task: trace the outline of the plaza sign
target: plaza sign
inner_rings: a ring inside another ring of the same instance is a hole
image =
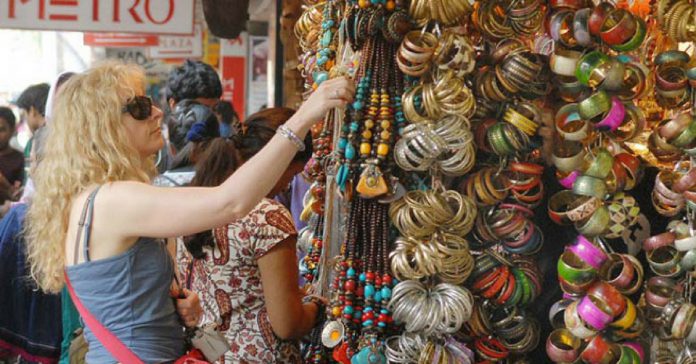
[[[148,48],[149,56],[154,59],[191,58],[199,58],[203,56],[203,37],[201,25],[196,25],[194,33],[192,36],[159,36],[159,41],[157,45]]]
[[[194,6],[195,0],[0,0],[0,28],[102,32],[129,32],[159,34],[193,34],[194,28]]]

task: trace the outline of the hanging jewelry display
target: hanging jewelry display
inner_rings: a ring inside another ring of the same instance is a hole
[[[521,362],[543,340],[550,361],[596,363],[692,362],[691,342],[696,341],[696,307],[692,302],[692,274],[696,266],[693,219],[696,208],[696,111],[695,8],[692,0],[594,2],[587,0],[458,1],[442,0],[327,0],[309,2],[295,30],[303,48],[302,67],[309,91],[346,69],[356,82],[355,101],[342,112],[333,112],[317,135],[317,158],[311,168],[315,183],[305,202],[312,229],[302,234],[310,247],[303,264],[305,278],[317,282],[320,270],[332,271],[327,322],[315,334],[306,361],[314,363],[464,363]],[[556,267],[563,298],[548,313],[554,329],[549,336],[541,334],[539,321],[528,310],[543,290],[542,274],[535,260],[544,243],[544,228],[538,225],[534,211],[544,203],[553,222],[574,227],[580,234],[558,259]],[[661,168],[651,196],[655,210],[674,219],[667,231],[644,240],[632,232],[651,228],[630,192],[640,182],[645,162]],[[344,216],[340,241],[327,241],[325,231],[330,219],[321,217],[334,190],[321,182],[334,177],[340,201],[335,208]],[[324,245],[342,245],[338,261],[329,263]],[[557,181],[545,181],[542,157],[555,167]],[[558,183],[565,189],[545,199],[548,183]],[[623,240],[626,253],[614,251],[608,240]],[[552,127],[554,141],[542,146],[540,134],[548,135]],[[645,249],[647,266],[635,257]],[[691,48],[678,47],[677,42],[692,42]]]
[[[312,76],[315,84],[322,82],[331,72],[326,73],[319,68],[326,64],[333,66],[331,59],[339,48],[331,46],[328,34],[334,35],[332,27],[339,25],[339,35],[344,35],[355,52],[356,67],[354,77],[358,84],[355,102],[349,106],[344,118],[336,121],[339,131],[335,149],[336,182],[343,196],[348,225],[330,292],[331,304],[328,314],[328,322],[322,329],[321,342],[327,350],[314,350],[308,360],[317,363],[332,360],[343,363],[387,363],[380,343],[392,327],[391,315],[387,307],[393,285],[387,259],[392,243],[388,218],[388,205],[377,200],[393,194],[397,190],[393,184],[395,180],[391,175],[391,152],[398,133],[405,122],[400,104],[404,80],[395,63],[396,48],[408,27],[409,18],[395,1],[328,1],[323,3],[324,17],[322,24],[325,33],[320,42],[316,61],[317,69]],[[342,15],[333,22],[326,19],[331,13],[330,8]],[[327,168],[330,163],[328,159],[322,167]]]
[[[304,207],[300,219],[307,222],[307,226],[299,233],[298,244],[305,254],[300,263],[300,272],[305,283],[305,292],[325,294],[321,277],[323,260],[325,232],[325,202],[327,183],[326,166],[331,155],[334,120],[330,113],[325,120],[312,129],[313,141],[313,155],[305,169],[305,173],[311,181],[311,185],[304,198]],[[338,29],[341,9],[337,1],[317,2],[313,0],[295,25],[295,32],[304,53],[301,57],[301,69],[309,93],[329,78],[334,70],[339,43],[339,34]],[[310,336],[312,340],[305,346],[304,357],[306,362],[317,363],[324,363],[324,347],[322,343],[322,328],[318,327]]]
[[[555,147],[553,159],[559,181],[568,190],[557,193],[549,201],[549,214],[558,224],[573,224],[582,235],[558,258],[558,278],[565,297],[552,308],[549,318],[556,329],[547,339],[546,352],[554,362],[667,362],[688,362],[691,353],[684,341],[689,331],[692,309],[689,279],[682,280],[684,267],[678,264],[690,241],[688,224],[675,219],[667,232],[646,239],[641,246],[631,237],[632,227],[640,220],[640,211],[633,197],[624,192],[633,189],[641,177],[641,161],[635,154],[664,169],[657,175],[652,200],[656,211],[666,216],[678,216],[686,204],[682,194],[693,185],[687,177],[691,172],[691,163],[683,161],[683,149],[689,148],[694,139],[687,130],[694,121],[692,116],[679,110],[688,107],[691,93],[687,73],[690,55],[674,50],[658,52],[671,45],[660,32],[650,11],[635,5],[629,10],[626,4],[601,3],[593,7],[574,10],[558,9],[551,19],[550,28],[557,47],[551,56],[552,71],[558,76],[558,85],[563,100],[570,103],[558,109],[554,123],[561,140]],[[675,15],[673,3],[657,1],[657,22],[672,40],[683,40],[687,29],[675,30],[674,18],[664,21],[666,7]],[[624,239],[629,254],[617,254],[603,239]],[[649,269],[645,269],[636,257],[641,247],[646,253]],[[645,279],[645,289],[639,302],[631,298],[643,285]],[[573,17],[573,30],[564,33],[566,19]],[[673,117],[658,123],[665,111]],[[684,15],[685,8],[682,4],[676,14]],[[674,243],[678,240],[683,251],[676,249]]]

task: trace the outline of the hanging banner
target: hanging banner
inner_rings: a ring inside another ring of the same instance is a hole
[[[196,25],[194,28],[194,36],[159,36],[159,45],[148,48],[149,52],[150,58],[156,59],[189,58],[199,58],[203,56],[202,33],[202,29],[201,25]]]
[[[268,82],[269,40],[267,36],[249,36],[249,50],[248,85],[249,95],[247,98],[247,110],[252,114],[268,106]]]
[[[193,34],[195,0],[37,0],[5,0],[0,2],[0,28],[44,30],[86,31],[97,32],[129,32],[163,34]]]
[[[222,98],[231,102],[239,115],[244,118],[246,114],[245,102],[246,98],[246,60],[248,44],[248,33],[242,33],[238,38],[229,40],[221,40],[221,67],[223,90],[223,94]]]

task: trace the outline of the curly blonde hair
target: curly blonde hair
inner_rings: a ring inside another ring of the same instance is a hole
[[[149,183],[155,172],[154,158],[143,159],[131,144],[122,120],[122,108],[126,101],[144,88],[145,75],[141,67],[108,61],[83,73],[75,75],[63,86],[54,106],[54,112],[43,156],[32,177],[36,187],[36,193],[28,209],[26,229],[27,252],[33,278],[44,292],[58,293],[64,285],[65,243],[73,198],[91,186],[116,181],[137,181]]]

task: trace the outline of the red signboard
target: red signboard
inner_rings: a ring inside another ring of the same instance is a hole
[[[232,103],[239,116],[245,116],[245,101],[246,59],[243,57],[236,57],[222,56],[222,75],[223,93],[222,98]]]
[[[243,33],[239,38],[231,40],[221,40],[221,67],[223,90],[223,94],[222,98],[232,102],[235,110],[243,119],[246,115],[245,111],[246,97],[246,54],[248,35]]]
[[[112,47],[133,47],[156,46],[159,44],[159,38],[157,35],[141,34],[115,33],[84,33],[84,44],[89,46]]]

